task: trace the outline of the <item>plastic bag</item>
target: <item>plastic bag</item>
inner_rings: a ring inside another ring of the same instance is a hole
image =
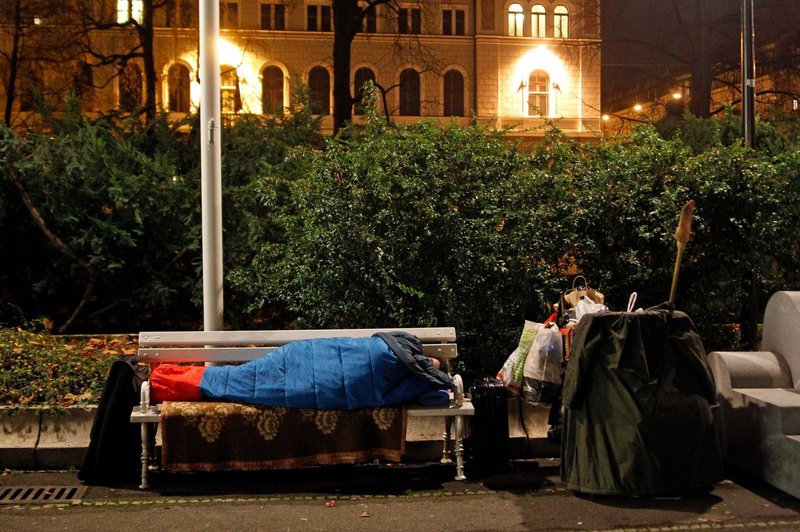
[[[537,405],[550,404],[559,397],[562,385],[562,359],[563,347],[562,334],[556,327],[540,329],[532,344],[523,368],[523,394],[526,402]]]
[[[575,318],[579,323],[584,315],[602,312],[608,310],[605,304],[595,302],[585,296],[582,296],[575,307]]]
[[[503,383],[510,395],[518,396],[522,388],[524,366],[527,355],[539,330],[543,327],[543,324],[529,321],[526,320],[520,338],[517,348],[513,351],[497,374],[497,378]]]

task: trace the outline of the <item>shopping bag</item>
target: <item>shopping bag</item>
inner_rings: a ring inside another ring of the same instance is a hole
[[[532,343],[523,368],[523,396],[527,402],[536,405],[545,405],[550,404],[559,397],[562,385],[562,362],[563,356],[562,335],[557,327],[541,328],[536,335]]]
[[[595,303],[602,304],[604,303],[604,294],[589,286],[589,283],[583,275],[578,275],[573,280],[573,284],[571,289],[567,290],[564,295],[564,299],[569,306],[569,308],[574,308],[583,296]]]
[[[519,341],[518,345],[508,358],[500,370],[497,374],[497,378],[504,384],[510,395],[518,396],[522,389],[523,373],[525,360],[535,338],[539,330],[543,327],[543,323],[532,322],[526,320]]]

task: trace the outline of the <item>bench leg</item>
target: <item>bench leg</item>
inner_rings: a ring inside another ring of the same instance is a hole
[[[452,462],[450,455],[451,430],[452,424],[452,417],[445,417],[445,430],[443,434],[443,451],[441,461],[443,464]]]
[[[464,462],[463,458],[464,450],[463,441],[464,421],[463,416],[455,416],[456,448],[455,446],[456,464],[456,473],[455,480],[460,481],[466,480],[466,477],[464,473]]]
[[[141,423],[141,442],[142,446],[141,463],[141,483],[139,486],[140,489],[149,489],[148,475],[148,471],[150,459],[150,444],[149,446],[150,438],[150,424],[145,422],[146,423]]]

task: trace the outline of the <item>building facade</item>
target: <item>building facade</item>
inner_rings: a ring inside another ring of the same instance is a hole
[[[478,122],[494,127],[511,128],[510,135],[541,136],[544,124],[553,122],[572,137],[589,140],[600,136],[600,27],[599,0],[431,0],[391,2],[369,10],[351,47],[351,89],[357,98],[360,85],[371,79],[385,91],[385,111],[399,124],[429,118]],[[331,0],[220,0],[221,109],[227,117],[240,113],[277,114],[289,107],[294,88],[306,84],[325,131],[332,128],[334,27]],[[153,10],[153,54],[156,67],[156,104],[176,118],[196,110],[199,103],[198,0],[169,0]],[[135,108],[142,100],[142,60],[133,59],[122,70],[118,64],[92,67],[92,98],[84,98],[86,112]],[[142,17],[142,0],[99,0],[92,6],[94,19],[122,22]],[[95,48],[118,54],[132,45],[130,29],[113,27],[92,32]],[[362,110],[356,102],[355,117]]]

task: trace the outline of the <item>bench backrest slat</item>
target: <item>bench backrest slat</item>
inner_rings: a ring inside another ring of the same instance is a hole
[[[278,348],[273,346],[267,347],[221,347],[157,348],[140,348],[138,352],[143,361],[171,363],[190,362],[242,362],[260,358]],[[425,355],[443,360],[448,360],[458,357],[457,346],[453,344],[440,344],[432,345],[423,345],[423,351]]]
[[[222,346],[227,345],[250,345],[279,346],[289,342],[304,339],[313,339],[339,337],[360,337],[371,336],[377,332],[405,331],[418,337],[423,344],[430,343],[451,343],[456,341],[455,329],[451,327],[435,328],[355,329],[284,330],[240,331],[181,331],[141,332],[139,336],[139,345],[143,347],[156,346],[175,346],[208,345]]]

